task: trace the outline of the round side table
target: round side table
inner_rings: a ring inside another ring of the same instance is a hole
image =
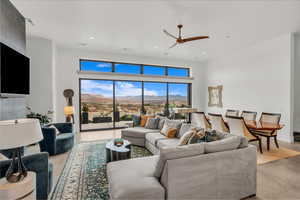
[[[5,177],[0,179],[0,199],[14,200],[18,199],[23,200],[35,200],[36,198],[36,189],[35,191],[36,185],[36,174],[33,172],[28,172],[28,174],[25,179],[21,181],[16,183],[8,183]]]

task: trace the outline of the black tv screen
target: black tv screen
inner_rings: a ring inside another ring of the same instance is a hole
[[[0,43],[0,80],[0,93],[3,94],[25,94],[23,95],[29,94],[30,90],[30,59],[25,56],[19,53],[6,45],[2,43]]]

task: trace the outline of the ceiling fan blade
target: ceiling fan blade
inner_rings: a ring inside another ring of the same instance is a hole
[[[173,35],[167,31],[165,30],[163,30],[164,33],[169,36],[177,40],[177,38]]]
[[[207,39],[210,37],[208,36],[196,36],[198,37],[194,37],[186,38],[182,39],[182,42],[186,42],[191,41],[203,39]]]
[[[168,48],[170,49],[176,46],[178,43],[177,42],[175,43],[171,46]]]

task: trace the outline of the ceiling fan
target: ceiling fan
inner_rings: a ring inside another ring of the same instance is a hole
[[[174,38],[177,41],[170,47],[168,48],[170,49],[174,47],[178,44],[181,44],[186,42],[198,40],[203,39],[207,39],[210,37],[208,36],[199,36],[186,38],[182,38],[181,29],[184,27],[182,26],[184,25],[181,24],[177,25],[177,26],[179,30],[179,32],[178,37],[176,37],[164,29],[163,32],[170,37]]]

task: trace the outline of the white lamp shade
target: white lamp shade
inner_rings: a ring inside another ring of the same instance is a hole
[[[38,119],[20,119],[16,120],[12,120],[0,121],[0,149],[9,149],[21,147],[36,143],[42,140],[43,136],[41,131],[41,127]]]
[[[74,114],[74,110],[73,106],[67,106],[65,107],[64,108],[64,113],[66,116]]]

